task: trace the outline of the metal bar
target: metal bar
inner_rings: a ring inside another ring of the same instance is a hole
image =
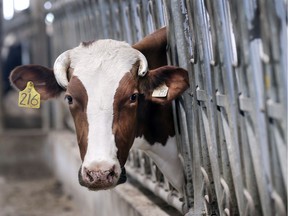
[[[223,24],[221,29],[218,29],[218,38],[223,38],[223,42],[220,50],[223,60],[222,60],[225,66],[224,74],[223,74],[225,86],[227,93],[227,98],[229,102],[226,108],[227,113],[228,121],[226,119],[224,115],[222,118],[222,122],[224,130],[231,169],[235,190],[237,201],[238,208],[240,215],[243,214],[244,206],[243,187],[243,183],[242,178],[238,178],[241,176],[242,172],[240,157],[240,153],[238,135],[238,123],[237,92],[236,83],[234,74],[232,66],[237,65],[235,58],[236,58],[235,49],[233,49],[233,42],[231,30],[230,12],[229,1],[222,1],[218,4],[214,6],[217,12],[217,16]]]
[[[287,167],[285,163],[286,161],[287,163],[287,142],[286,145],[284,139],[283,141],[283,137],[280,133],[277,127],[273,126],[272,125],[271,131],[273,132],[273,136],[274,142],[276,145],[278,159],[280,163],[280,168],[282,176],[280,175],[284,180],[284,186],[286,192],[287,190]],[[285,183],[286,181],[286,185]]]
[[[187,181],[185,194],[186,204],[187,209],[192,207],[194,201],[193,196],[194,190],[194,186],[192,178],[194,169],[193,168],[193,163],[192,156],[193,152],[191,142],[192,138],[191,136],[192,126],[187,119],[193,118],[193,111],[191,107],[191,99],[193,98],[186,94],[184,95],[185,101],[180,100],[174,108],[178,109],[176,116],[179,116],[179,120],[180,121],[175,120],[175,124],[178,125],[178,121],[180,125],[181,136],[179,133],[178,138],[180,141],[182,148],[180,148],[181,155],[183,158],[183,164],[186,175],[186,181]],[[178,64],[184,68],[189,68],[189,62],[186,57],[185,43],[187,42],[187,37],[188,29],[182,30],[182,23],[188,28],[186,16],[187,16],[187,12],[185,9],[184,5],[179,5],[179,1],[167,1],[165,5],[166,9],[167,18],[170,22],[168,36],[171,54],[170,61],[172,60],[173,64]],[[174,58],[176,57],[174,50],[178,53],[178,58],[179,62],[176,63]],[[176,44],[176,39],[177,41],[177,47]]]
[[[243,97],[245,96],[241,95],[239,97],[239,106],[240,110],[249,112],[253,111],[253,102],[251,98]]]
[[[198,101],[207,101],[207,96],[208,98],[206,91],[204,90],[200,90],[198,87],[196,91],[196,96]]]
[[[160,186],[158,182],[154,182],[146,176],[133,169],[134,168],[127,167],[126,169],[127,173],[137,180],[138,181],[145,187],[150,190],[157,196],[161,198],[167,202],[170,205],[176,208],[178,211],[183,212],[183,201],[182,203],[179,199],[179,197],[172,195],[174,194],[170,191],[165,190],[162,186]]]
[[[282,117],[285,117],[285,113],[284,106],[282,104],[273,102],[272,100],[268,100],[267,103],[267,115],[272,118],[283,121],[284,121],[286,120]]]
[[[0,134],[3,133],[4,129],[4,128],[3,105],[4,104],[3,101],[3,72],[1,69],[0,76]],[[0,50],[2,50],[3,42],[3,1],[0,1],[0,18],[1,16],[0,23]],[[0,68],[3,68],[2,59],[1,57],[0,62]]]
[[[227,96],[222,94],[218,92],[216,94],[216,102],[217,106],[226,107],[228,102],[227,101]]]
[[[197,1],[196,6],[198,12],[199,38],[202,42],[201,44],[203,59],[199,59],[203,62],[203,69],[202,73],[204,84],[204,88],[207,92],[207,103],[204,105],[208,107],[206,111],[203,106],[201,112],[202,116],[202,120],[204,124],[205,134],[209,156],[211,163],[211,167],[216,196],[220,215],[224,215],[224,209],[220,208],[221,204],[221,196],[222,190],[220,182],[220,165],[218,159],[217,153],[218,149],[217,144],[217,136],[216,138],[217,129],[215,128],[216,122],[216,108],[214,104],[216,100],[214,92],[213,76],[211,66],[211,55],[209,55],[211,46],[209,46],[210,42],[210,38],[209,27],[201,28],[200,26],[208,25],[207,20],[204,18],[207,17],[207,11],[205,5],[203,1]],[[234,161],[233,159],[237,158],[232,155],[237,154],[237,150],[233,152],[233,151],[228,148],[229,152],[229,157],[234,157],[232,160],[230,158],[230,163]],[[228,38],[224,37],[224,41],[229,41]],[[235,167],[237,164],[236,162],[235,165],[232,164],[231,168]],[[228,145],[229,145],[229,139],[230,138],[226,139]],[[227,71],[229,69],[227,63],[226,67]],[[229,54],[229,51],[226,50],[226,53]],[[222,23],[225,23],[225,21],[222,20]],[[234,180],[239,181],[239,178]],[[229,98],[231,100],[233,101],[233,98]],[[226,31],[223,28],[222,31]],[[240,174],[234,175],[236,176]]]

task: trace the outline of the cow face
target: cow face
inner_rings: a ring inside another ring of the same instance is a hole
[[[20,90],[24,89],[28,81],[33,81],[36,89],[41,95],[42,100],[57,96],[65,90],[65,98],[74,120],[81,157],[83,162],[79,172],[79,178],[80,184],[92,190],[107,189],[125,181],[124,175],[124,166],[135,137],[144,135],[138,131],[143,128],[141,116],[151,102],[165,106],[183,92],[188,86],[187,72],[183,69],[170,66],[164,66],[148,71],[148,65],[145,56],[138,50],[123,42],[111,40],[100,40],[92,43],[82,43],[77,47],[60,55],[55,62],[54,70],[36,65],[28,65],[18,67],[12,71],[10,78],[13,85]],[[168,95],[163,98],[152,98],[153,90],[165,83],[169,88]]]

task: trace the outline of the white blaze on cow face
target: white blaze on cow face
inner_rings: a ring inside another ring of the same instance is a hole
[[[117,149],[114,135],[112,130],[113,118],[113,105],[115,93],[120,81],[126,73],[130,71],[133,66],[139,59],[139,52],[126,43],[112,40],[99,40],[87,45],[80,45],[69,52],[70,62],[70,66],[73,70],[73,74],[71,79],[76,78],[82,83],[87,95],[87,104],[86,113],[88,126],[87,143],[86,151],[83,160],[81,171],[82,178],[90,179],[92,183],[96,177],[106,179],[99,173],[113,173],[115,180],[107,182],[108,188],[116,184],[121,172],[120,164],[117,155]],[[75,87],[72,82],[68,84],[68,90]],[[98,187],[105,188],[105,183],[102,182]],[[141,69],[145,68],[145,61]],[[76,126],[78,124],[74,117]],[[96,189],[97,186],[92,186]],[[141,56],[142,59],[146,57]],[[94,171],[94,178],[92,173]]]

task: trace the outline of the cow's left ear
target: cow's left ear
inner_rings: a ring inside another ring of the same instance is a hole
[[[150,100],[153,102],[161,104],[165,104],[170,102],[182,94],[189,86],[189,82],[188,73],[185,69],[173,66],[164,66],[159,68],[149,71],[145,77],[139,79],[139,88],[140,92],[144,94],[146,100]]]

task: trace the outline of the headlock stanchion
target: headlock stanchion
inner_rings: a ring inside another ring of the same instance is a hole
[[[263,216],[278,215],[283,216],[287,214],[287,11],[287,0],[218,0],[83,0],[51,0],[52,8],[45,12],[55,15],[53,23],[48,23],[51,61],[64,51],[76,46],[81,42],[107,38],[126,41],[133,44],[157,29],[166,26],[168,39],[167,54],[169,64],[178,65],[189,71],[190,88],[177,100],[173,103],[175,125],[180,156],[185,173],[186,183],[183,197],[172,187],[153,162],[142,151],[131,151],[126,167],[128,174],[137,180],[148,189],[184,214],[191,215],[255,215]]]

